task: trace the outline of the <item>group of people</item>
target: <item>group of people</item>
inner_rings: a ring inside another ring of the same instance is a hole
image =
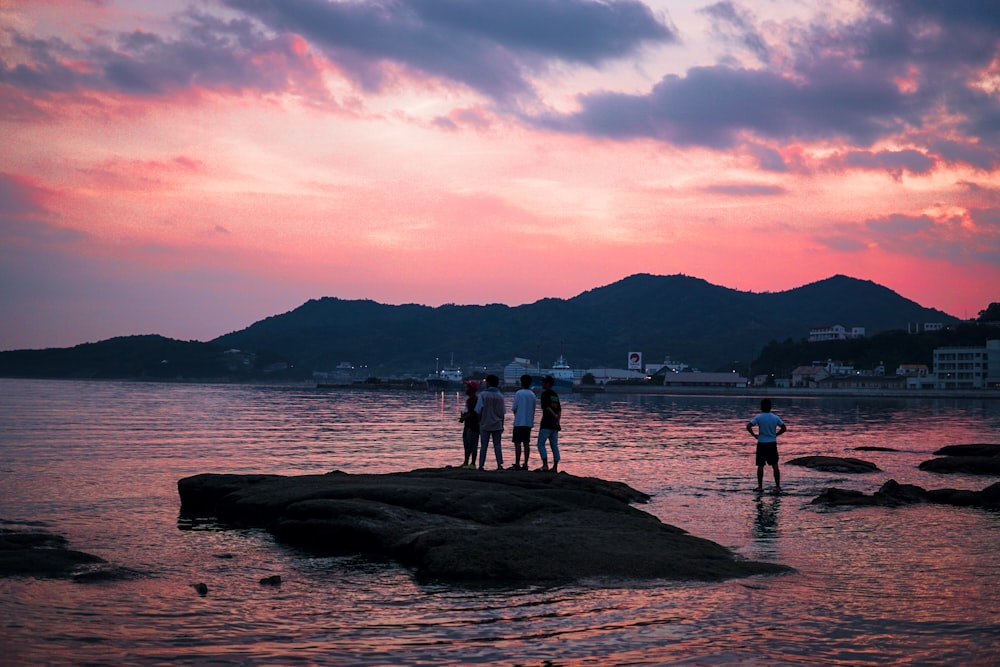
[[[499,388],[499,377],[491,373],[485,377],[486,388],[478,395],[479,384],[474,381],[465,382],[467,404],[459,419],[464,425],[463,438],[465,457],[461,468],[477,468],[476,457],[478,448],[478,470],[484,470],[488,446],[492,442],[498,471],[503,469],[502,437],[506,414],[506,402]],[[772,401],[766,398],[761,401],[761,411],[746,424],[746,430],[756,439],[757,491],[762,491],[765,465],[772,468],[776,493],[781,491],[778,462],[777,437],[787,431],[787,427],[783,420],[772,412]],[[547,374],[543,379],[540,400],[541,418],[536,446],[543,465],[537,470],[557,472],[560,459],[558,444],[562,409],[558,394],[553,390],[554,378]],[[509,469],[527,470],[531,450],[530,443],[536,408],[536,397],[531,388],[532,377],[526,373],[520,377],[520,387],[514,395],[511,410],[514,416],[512,437],[515,453],[515,462]],[[552,467],[549,466],[547,445],[552,448]]]
[[[531,388],[532,377],[526,373],[520,377],[520,387],[514,395],[510,411],[514,414],[512,437],[515,451],[515,462],[509,469],[528,470],[531,447],[531,433],[535,420],[536,405],[540,403],[541,415],[536,446],[542,463],[539,471],[557,472],[560,459],[558,444],[562,410],[558,394],[553,390],[554,378],[549,374],[543,378],[541,395],[537,399]],[[465,454],[462,468],[477,468],[476,457],[478,448],[478,470],[484,470],[488,447],[492,443],[498,471],[503,468],[503,456],[501,442],[507,410],[505,398],[499,389],[499,377],[491,373],[485,377],[486,388],[477,395],[479,388],[477,381],[465,382],[466,406],[459,419],[464,425],[462,434]],[[552,449],[552,464],[550,468],[547,447]]]

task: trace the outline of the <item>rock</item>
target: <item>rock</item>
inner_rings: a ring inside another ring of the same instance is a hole
[[[203,597],[207,595],[209,589],[207,585],[203,582],[198,582],[191,585],[199,595]]]
[[[280,575],[274,575],[266,577],[260,579],[259,582],[261,585],[276,586],[280,586],[282,580]]]
[[[941,458],[931,459],[920,463],[919,468],[924,471],[943,473],[959,473],[985,475],[1000,475],[1000,445],[994,444],[966,444],[964,445],[951,445],[939,449],[933,453]]]
[[[835,506],[872,505],[877,504],[873,496],[866,495],[862,492],[858,491],[842,489],[835,487],[831,487],[822,491],[820,495],[813,499],[812,504],[821,504]]]
[[[934,452],[935,456],[966,456],[985,457],[1000,456],[1000,444],[963,444],[945,446]]]
[[[35,530],[24,531],[0,528],[0,577],[27,576],[46,578],[71,578],[87,575],[87,568],[107,563],[100,557],[68,548],[64,537],[50,533]]]
[[[390,558],[412,569],[417,578],[465,583],[548,584],[593,578],[714,580],[791,571],[784,565],[742,560],[724,547],[664,523],[629,504],[645,502],[650,497],[622,483],[565,474],[543,474],[525,471],[481,471],[446,468],[377,475],[352,475],[341,473],[289,477],[252,475],[199,475],[178,481],[182,512],[208,513],[228,523],[264,527],[281,542],[325,554],[361,554],[376,558]]]
[[[866,473],[875,472],[880,469],[873,463],[859,459],[825,456],[806,456],[787,461],[788,464],[802,466],[827,472],[850,473]]]
[[[918,466],[920,470],[947,474],[952,473],[961,473],[979,475],[1000,475],[1000,456],[984,456],[962,455],[956,456],[952,455],[921,462]]]
[[[990,508],[1000,507],[1000,483],[993,484],[982,491],[947,489],[926,490],[916,485],[900,484],[893,480],[889,480],[877,491],[870,496],[858,491],[835,488],[826,489],[811,503],[833,506],[888,506],[893,507],[924,502],[960,506],[976,506]]]

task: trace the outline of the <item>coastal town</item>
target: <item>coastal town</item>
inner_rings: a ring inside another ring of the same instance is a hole
[[[947,346],[933,349],[933,363],[903,363],[892,369],[882,364],[869,368],[858,368],[841,360],[827,359],[797,366],[786,376],[732,372],[703,372],[668,356],[661,362],[643,363],[643,351],[624,351],[625,363],[620,367],[573,368],[562,355],[548,367],[526,357],[516,357],[501,368],[484,366],[464,369],[451,364],[432,373],[424,381],[429,389],[459,391],[464,381],[479,380],[490,372],[499,375],[505,388],[517,388],[521,375],[530,374],[537,390],[544,375],[555,377],[557,390],[586,393],[614,392],[631,393],[644,391],[669,392],[703,392],[716,393],[784,391],[818,394],[857,393],[927,395],[943,392],[948,396],[966,392],[1000,397],[1000,333],[981,346]],[[847,327],[837,324],[814,327],[809,333],[808,341],[815,342],[865,337],[865,327]],[[351,386],[359,383],[359,370],[344,361],[331,373],[314,373],[320,387]],[[914,326],[913,332],[938,331],[942,325],[927,323]]]

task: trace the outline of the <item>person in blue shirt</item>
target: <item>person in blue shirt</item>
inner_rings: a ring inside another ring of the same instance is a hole
[[[780,478],[780,473],[778,465],[777,437],[786,432],[787,428],[781,418],[771,412],[772,404],[770,399],[766,398],[761,400],[761,412],[749,421],[746,426],[747,431],[757,440],[756,456],[757,472],[757,491],[763,490],[764,465],[770,465],[773,471],[776,492],[781,493]],[[753,431],[756,425],[757,432]]]

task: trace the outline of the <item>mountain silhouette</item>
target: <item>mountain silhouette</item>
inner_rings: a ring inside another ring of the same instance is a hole
[[[864,327],[868,335],[906,328],[911,323],[957,323],[958,319],[936,309],[925,308],[876,283],[840,275],[782,292],[743,292],[684,275],[637,274],[568,299],[546,298],[527,305],[387,305],[368,300],[347,300],[331,297],[312,300],[289,312],[267,318],[248,327],[216,338],[213,344],[259,353],[273,353],[301,367],[327,371],[344,361],[369,368],[374,376],[411,372],[420,376],[452,362],[467,369],[501,366],[519,355],[546,366],[562,354],[575,367],[624,367],[629,351],[642,351],[646,362],[659,362],[668,356],[703,370],[724,370],[736,362],[744,367],[768,342],[805,339],[813,326],[841,324],[846,327]]]

